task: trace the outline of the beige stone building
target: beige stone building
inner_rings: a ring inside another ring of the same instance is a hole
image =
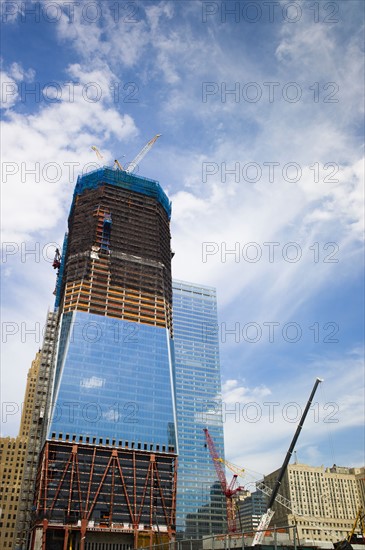
[[[277,502],[273,506],[275,514],[270,525],[283,526],[297,524],[297,536],[302,542],[323,541],[328,541],[332,542],[342,540],[352,529],[359,507],[365,505],[364,496],[364,468],[350,468],[333,466],[332,468],[314,467],[303,464],[289,464],[281,484],[280,494],[290,501],[290,510]],[[278,470],[265,477],[264,484],[273,488],[279,472]]]
[[[19,434],[16,438],[5,437],[0,439],[0,548],[5,550],[13,548],[15,541],[15,533],[17,512],[20,492],[22,481],[30,427],[35,399],[35,393],[39,371],[41,354],[42,353],[38,352],[28,372],[27,381],[21,419]]]

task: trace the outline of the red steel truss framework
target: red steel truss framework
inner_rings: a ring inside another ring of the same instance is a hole
[[[134,547],[172,540],[175,534],[176,464],[177,460],[175,455],[164,453],[154,453],[124,449],[93,446],[59,442],[46,442],[41,458],[36,483],[36,495],[31,542],[31,549],[35,549],[36,531],[42,530],[41,545],[36,546],[44,550],[53,549],[47,542],[48,535],[54,530],[63,531],[63,549],[68,550],[70,532],[77,533],[78,548],[84,550],[88,532],[114,532],[133,536]]]
[[[222,491],[226,498],[226,508],[228,532],[233,533],[237,531],[236,518],[237,514],[233,497],[244,488],[240,486],[236,486],[237,478],[237,474],[234,475],[230,483],[228,485],[226,478],[223,465],[219,460],[219,456],[216,449],[213,441],[207,428],[205,428],[204,431],[209,451],[215,467],[218,478],[221,484]]]

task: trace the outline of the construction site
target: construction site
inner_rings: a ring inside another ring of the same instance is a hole
[[[349,550],[358,528],[364,530],[364,511],[357,507],[364,497],[355,481],[344,480],[326,482],[333,490],[356,494],[346,505],[355,522],[348,520],[326,522],[334,508],[322,503],[320,507],[294,502],[289,490],[284,488],[294,466],[289,464],[321,378],[317,378],[281,468],[273,477],[255,483],[255,489],[265,495],[257,522],[247,531],[243,530],[240,506],[250,494],[239,479],[245,477],[245,470],[224,460],[222,423],[201,429],[196,411],[192,409],[191,417],[202,454],[192,458],[190,441],[181,439],[182,457],[187,481],[178,492],[179,471],[178,467],[179,445],[176,403],[180,403],[181,426],[188,418],[188,393],[179,395],[175,366],[171,236],[170,231],[171,203],[158,182],[132,174],[133,169],[157,140],[159,134],[149,141],[129,167],[124,169],[116,159],[114,167],[104,167],[79,177],[74,192],[62,250],[56,250],[53,267],[56,271],[55,310],[49,314],[41,362],[39,392],[43,397],[34,409],[29,429],[31,436],[25,460],[26,474],[23,480],[17,524],[17,548],[21,550],[127,550],[149,547],[164,550],[227,549],[247,546],[267,548],[286,547],[325,547],[330,540],[342,542],[337,550]],[[202,365],[197,359],[198,337],[183,333],[176,353],[182,365],[179,381],[185,383],[189,365],[197,369]],[[213,497],[218,490],[224,502],[225,517],[215,523],[216,534],[194,538],[194,534],[208,525],[206,518],[219,509],[219,499],[214,502]],[[208,489],[199,496],[198,480],[189,479],[189,469],[195,462],[202,462],[202,469],[210,472],[207,477]],[[184,290],[199,295],[198,290],[179,284],[183,320],[191,315],[193,300],[182,295]],[[181,512],[189,499],[195,502],[194,513]],[[177,508],[186,528],[176,533]],[[210,349],[204,339],[203,348],[218,353],[217,341]],[[201,301],[212,298],[209,289],[201,294]],[[197,527],[189,533],[186,527],[189,521]],[[226,469],[234,472],[231,481],[226,478]],[[210,431],[219,439],[219,451]],[[186,356],[191,344],[192,356]],[[321,471],[312,476],[323,476]]]

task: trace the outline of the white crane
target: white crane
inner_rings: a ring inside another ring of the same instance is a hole
[[[299,423],[281,468],[273,490],[269,498],[269,501],[266,513],[263,514],[253,540],[252,546],[259,544],[261,544],[264,537],[265,531],[269,525],[274,514],[274,510],[272,510],[272,505],[276,499],[283,478],[287,468],[287,466],[292,455],[297,441],[301,431],[309,409],[318,386],[323,380],[319,378],[317,378]]]
[[[148,141],[148,142],[137,155],[128,165],[125,169],[123,168],[117,159],[115,161],[114,166],[115,168],[116,164],[119,170],[123,170],[128,173],[132,173],[141,161],[149,151],[157,140],[161,135],[162,134],[156,134],[152,139]]]
[[[324,528],[323,526],[316,522],[316,518],[313,518],[307,515],[298,512],[290,500],[286,498],[279,494],[276,494],[275,500],[290,511],[294,517],[300,517],[308,521],[312,527],[314,527],[327,533],[328,529]],[[267,486],[261,481],[256,482],[256,488],[261,492],[265,494],[270,497],[273,493],[273,489]],[[269,521],[265,521],[265,524],[262,525],[260,529],[267,529],[269,525],[270,521],[275,513],[271,510],[272,513],[268,515]]]
[[[291,502],[291,501],[279,494],[277,494],[274,500],[278,502],[286,508],[290,510],[293,514],[297,514],[297,513],[294,509],[294,507]],[[273,491],[274,490],[267,486],[262,482],[257,482],[256,485],[256,489],[270,497],[272,495]]]

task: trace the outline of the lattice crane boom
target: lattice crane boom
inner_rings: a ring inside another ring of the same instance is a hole
[[[126,169],[126,172],[129,173],[133,172],[136,167],[141,161],[144,157],[149,151],[157,140],[161,135],[162,134],[156,134],[142,149],[132,161],[128,166]]]
[[[222,463],[235,474],[236,474],[237,477],[243,477],[243,475],[245,471],[245,469],[238,466],[224,459],[220,458],[217,459],[217,460]]]
[[[297,514],[297,513],[292,503],[289,499],[287,499],[278,493],[275,498],[275,501],[279,502],[281,504],[286,508],[292,512],[293,514]],[[256,483],[256,488],[268,496],[271,497],[273,490],[273,489],[267,486],[262,482],[261,481]]]
[[[226,501],[227,527],[230,534],[237,531],[236,524],[236,512],[233,498],[237,493],[243,489],[241,486],[235,487],[238,475],[235,473],[230,483],[228,485],[226,478],[224,468],[225,461],[219,457],[213,441],[209,433],[208,429],[205,428],[204,431],[207,443],[216,471],[219,480],[221,484],[223,494],[225,495]]]
[[[132,173],[141,161],[149,151],[157,140],[162,134],[156,134],[152,139],[148,141],[148,142],[137,155],[128,165],[125,169],[116,158],[114,164],[114,169],[118,169],[124,171],[128,173]],[[91,148],[96,154],[99,160],[103,159],[102,155],[96,146],[92,145]]]
[[[204,431],[209,451],[215,467],[216,472],[222,488],[223,493],[225,494],[227,489],[227,483],[225,473],[222,464],[219,460],[219,456],[217,452],[213,441],[209,433],[208,429],[205,428]]]

